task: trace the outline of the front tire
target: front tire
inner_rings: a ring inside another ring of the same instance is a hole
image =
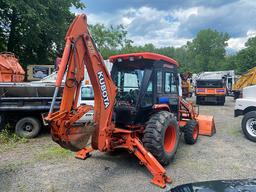
[[[246,113],[243,118],[242,121],[242,128],[243,132],[247,139],[252,140],[250,141],[256,142],[256,111],[252,111],[247,113]]]
[[[185,126],[183,127],[184,135],[184,139],[186,144],[190,144],[191,145],[195,144],[198,138],[199,133],[199,129],[197,121],[193,120],[189,120]]]
[[[174,157],[176,153],[178,146],[180,134],[178,124],[176,119],[173,114],[167,111],[161,111],[157,113],[153,114],[147,123],[145,128],[144,133],[142,140],[144,147],[163,165],[168,165],[170,162]]]

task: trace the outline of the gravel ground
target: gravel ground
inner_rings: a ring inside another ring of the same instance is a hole
[[[150,183],[151,176],[145,167],[139,165],[137,159],[123,151],[112,154],[94,152],[92,157],[84,161],[73,158],[73,153],[62,149],[52,141],[48,133],[38,138],[31,140],[27,143],[23,143],[0,151],[0,191],[97,191],[165,191],[171,187],[184,183],[209,180],[226,179],[255,178],[256,174],[255,160],[256,156],[255,150],[256,144],[247,140],[243,135],[240,126],[241,118],[233,118],[234,102],[232,98],[228,98],[224,106],[200,106],[200,114],[214,115],[216,124],[217,133],[212,137],[200,136],[198,142],[192,146],[184,144],[183,138],[175,158],[173,162],[166,168],[168,174],[173,178],[173,184],[164,189],[158,188]]]

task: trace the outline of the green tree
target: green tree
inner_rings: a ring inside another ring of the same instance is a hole
[[[144,52],[157,52],[158,49],[155,48],[153,44],[146,44],[142,46],[136,46],[131,44],[132,41],[130,41],[123,47],[116,48],[112,48],[106,47],[108,48],[103,48],[101,51],[101,53],[104,59],[108,59],[109,57],[109,56],[117,54],[125,54],[129,53]]]
[[[226,51],[225,50],[229,36],[227,33],[222,33],[215,30],[209,29],[205,29],[207,30],[201,30],[193,41],[187,43],[188,53],[187,53],[190,58],[190,65],[193,66],[194,72],[207,71],[218,70],[221,68],[221,64],[225,58]]]
[[[256,35],[255,37],[249,38],[247,42],[245,44],[245,48],[239,51],[236,56],[236,64],[238,71],[238,73],[242,73],[256,66]]]
[[[203,30],[198,33],[196,38],[192,42],[188,42],[187,45],[178,48],[170,47],[157,48],[152,44],[146,44],[142,46],[136,46],[129,43],[122,47],[116,48],[109,46],[104,46],[101,50],[104,59],[106,59],[110,56],[116,54],[124,53],[143,52],[147,51],[152,52],[158,53],[172,58],[178,61],[180,68],[181,73],[185,71],[197,72],[213,70],[219,70],[231,67],[226,64],[226,53],[225,48],[227,45],[227,40],[229,39],[229,35],[226,33],[221,33],[210,29],[206,29],[208,30]],[[103,36],[104,32],[102,30],[101,33],[95,33],[96,38]],[[104,42],[99,44],[104,45]]]
[[[103,24],[96,24],[94,25],[90,25],[90,31],[93,38],[100,52],[107,52],[110,50],[116,50],[122,48],[131,44],[133,42],[127,38],[127,31],[122,24],[115,27],[111,25],[110,27],[107,27]]]
[[[72,6],[82,9],[86,6],[79,0],[47,0],[49,1],[35,0],[31,1],[25,0],[0,0],[0,51],[8,51],[13,52],[18,55],[22,63],[26,65],[34,63],[41,64],[52,63],[56,55],[56,51],[62,47],[64,42],[63,39],[66,32],[67,28],[74,17],[74,14],[69,11]]]

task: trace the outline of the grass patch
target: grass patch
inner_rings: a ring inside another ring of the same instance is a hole
[[[241,135],[241,131],[234,129],[229,129],[227,132],[228,135],[232,136],[237,137]]]
[[[19,137],[14,133],[11,131],[10,130],[9,126],[5,126],[7,127],[1,131],[0,134],[0,146],[1,144],[0,152],[2,152],[6,150],[7,149],[9,149],[17,146],[17,144],[23,143],[27,143],[28,141],[27,139]]]
[[[68,150],[64,149],[59,146],[53,146],[51,147],[50,147],[41,151],[40,152],[35,158],[40,161],[45,160],[58,159],[62,159],[67,158],[72,156],[73,158],[74,154],[74,153]]]

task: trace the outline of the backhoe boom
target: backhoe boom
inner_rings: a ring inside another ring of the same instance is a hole
[[[55,94],[56,96],[63,79],[65,80],[64,88],[61,105],[59,111],[53,112],[53,106],[46,119],[50,122],[52,135],[54,141],[58,142],[61,146],[74,151],[80,150],[86,146],[86,141],[82,141],[88,134],[86,128],[82,126],[78,127],[73,125],[75,121],[82,117],[87,112],[93,108],[90,106],[77,106],[78,97],[81,84],[84,77],[84,66],[86,66],[94,91],[95,96],[94,115],[94,126],[95,130],[94,133],[93,148],[103,151],[109,148],[106,136],[108,131],[112,127],[112,114],[116,92],[116,87],[113,83],[100,54],[97,50],[92,38],[89,33],[87,24],[86,15],[79,15],[74,20],[69,29],[65,38],[66,44],[57,77]],[[52,102],[52,107],[55,101],[55,96]]]

